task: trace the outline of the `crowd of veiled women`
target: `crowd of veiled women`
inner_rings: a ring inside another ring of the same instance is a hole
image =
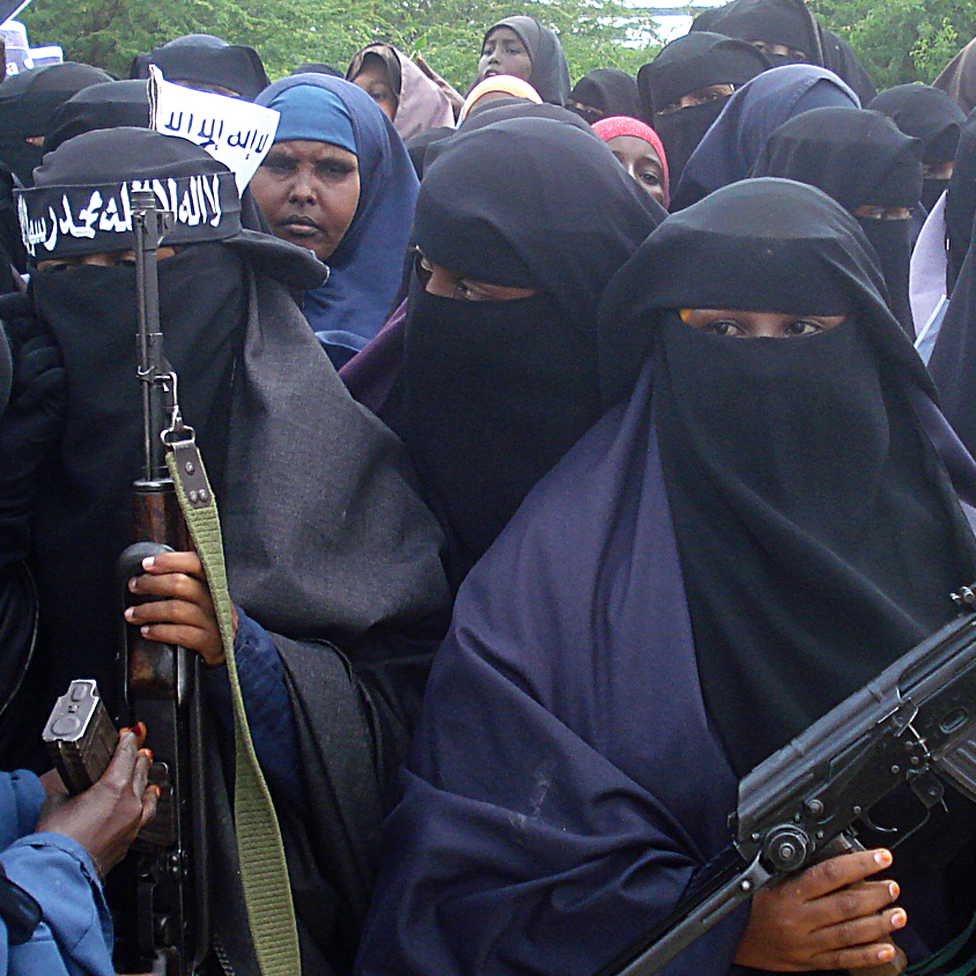
[[[221,204],[208,222],[178,217],[158,252],[160,320],[185,419],[195,428],[220,510],[233,618],[233,654],[251,734],[282,834],[306,976],[591,976],[666,917],[730,846],[738,780],[956,614],[951,594],[976,580],[976,258],[972,251],[976,190],[976,72],[967,46],[935,82],[876,91],[852,50],[796,0],[735,0],[703,13],[632,78],[614,68],[592,71],[574,85],[556,33],[521,14],[489,26],[463,95],[422,59],[377,40],[354,55],[346,72],[312,63],[271,84],[255,50],[202,34],[174,39],[134,61],[130,81],[75,62],[28,70],[0,82],[0,395],[0,769],[0,886],[0,971],[112,975],[112,923],[101,881],[154,811],[159,790],[148,782],[153,730],[123,731],[112,766],[95,787],[70,800],[50,773],[39,735],[54,701],[74,678],[96,678],[110,712],[122,717],[116,655],[123,618],[114,563],[129,541],[130,499],[142,452],[132,224],[97,207],[128,186],[210,181]],[[969,973],[976,955],[976,805],[950,785],[919,829],[898,803],[883,813],[892,842],[830,858],[759,892],[672,961],[670,975],[915,967],[918,974]],[[234,843],[232,690],[209,579],[194,551],[149,557],[127,586],[140,599],[123,616],[146,639],[177,643],[202,656],[214,894],[212,949],[199,973],[259,976]],[[228,169],[195,144],[151,130],[146,77],[154,64],[169,82],[263,105],[280,113],[273,144],[242,194]]]

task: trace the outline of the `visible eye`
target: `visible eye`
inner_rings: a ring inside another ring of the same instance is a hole
[[[733,320],[717,319],[703,326],[703,331],[717,335],[727,337],[745,337],[746,333],[738,322]]]
[[[514,44],[510,44],[505,46],[505,53],[512,57],[516,57],[522,54],[524,50],[519,46]]]
[[[343,178],[356,171],[356,166],[350,162],[337,159],[328,159],[319,162],[316,166],[316,170],[318,174],[326,178],[339,179]]]
[[[703,93],[700,97],[700,104],[705,104],[712,103],[722,98],[726,97],[725,95],[713,90],[711,90]]]
[[[50,272],[56,273],[64,271],[69,268],[77,266],[75,262],[70,262],[66,260],[52,259],[48,259],[38,264],[38,270],[45,273]]]
[[[284,156],[268,156],[262,164],[262,168],[268,170],[276,175],[283,176],[294,172],[296,167],[294,161]]]
[[[661,179],[654,173],[649,171],[641,174],[639,178],[643,182],[651,186],[657,186],[661,185]]]
[[[885,208],[877,206],[867,205],[862,205],[857,208],[856,216],[868,219],[879,220],[883,219],[885,215]]]
[[[824,331],[824,327],[822,323],[812,319],[798,319],[787,324],[784,328],[785,334],[789,337],[805,336],[819,333]]]

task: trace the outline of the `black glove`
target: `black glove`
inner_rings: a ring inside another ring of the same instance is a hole
[[[26,295],[12,294],[0,298],[0,318],[11,349],[13,372],[10,402],[0,419],[0,569],[26,556],[30,547],[30,519],[39,468],[57,452],[63,436],[67,410],[66,374],[60,349],[53,334],[35,315],[30,299]]]

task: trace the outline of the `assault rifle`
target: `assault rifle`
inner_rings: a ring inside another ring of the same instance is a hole
[[[145,723],[155,761],[149,778],[162,789],[156,818],[141,831],[128,856],[110,878],[109,898],[116,911],[116,970],[127,973],[160,972],[160,959],[166,976],[190,976],[201,964],[209,949],[208,854],[204,809],[204,777],[198,655],[184,648],[144,639],[137,627],[126,624],[125,646],[120,656],[125,724]],[[134,483],[133,544],[119,558],[118,573],[128,605],[135,601],[126,585],[132,576],[142,574],[142,559],[162,552],[192,548],[165,461],[166,445],[192,439],[193,431],[183,424],[177,397],[177,376],[163,354],[163,336],[160,328],[156,251],[171,222],[171,215],[158,211],[153,191],[131,191],[135,248],[138,315],[138,377],[142,385],[143,443],[143,475]]]
[[[786,746],[768,758],[739,783],[737,810],[733,816],[734,844],[718,859],[724,865],[676,907],[666,919],[600,970],[597,976],[652,976],[760,888],[800,870],[830,853],[837,838],[853,838],[857,827],[874,828],[869,815],[876,804],[900,787],[908,787],[927,812],[944,799],[943,777],[965,795],[976,801],[976,583],[951,596],[962,615],[901,657],[866,686],[843,701]],[[911,834],[911,829],[885,842],[891,848]]]

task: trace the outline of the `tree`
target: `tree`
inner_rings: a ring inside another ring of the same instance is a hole
[[[619,67],[632,72],[652,57],[657,47],[653,20],[648,8],[629,6],[622,0],[519,0],[515,4],[499,0],[279,0],[265,0],[35,0],[22,14],[33,44],[61,43],[68,58],[96,65],[126,78],[131,58],[180,35],[198,32],[215,34],[233,43],[249,44],[259,51],[271,77],[281,77],[303,62],[324,61],[343,69],[357,50],[374,39],[387,40],[409,53],[419,50],[436,69],[462,90],[472,81],[484,28],[504,16],[516,13],[530,14],[558,32],[575,79],[596,67]]]
[[[823,23],[850,43],[880,90],[894,85],[915,81],[931,82],[958,51],[976,35],[976,0],[885,0],[884,4],[873,0],[810,0],[810,5]]]

